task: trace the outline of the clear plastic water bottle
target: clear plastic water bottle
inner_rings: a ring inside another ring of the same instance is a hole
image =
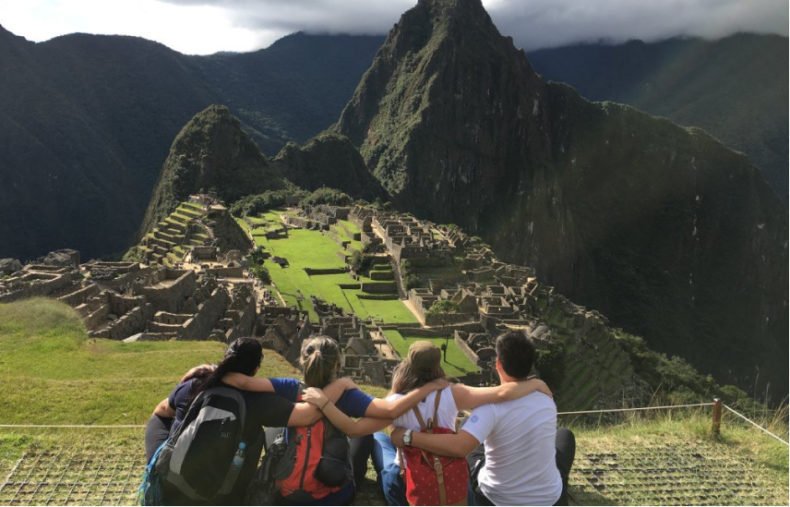
[[[233,467],[241,468],[243,466],[245,454],[246,442],[240,442],[237,450],[233,457],[232,462]]]
[[[246,443],[244,442],[239,442],[238,448],[233,457],[222,487],[219,492],[220,495],[228,494],[235,486],[235,485],[244,463]]]

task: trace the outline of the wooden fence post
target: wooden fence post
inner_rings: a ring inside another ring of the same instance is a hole
[[[722,409],[722,401],[718,398],[714,398],[714,401],[712,415],[712,431],[714,436],[720,436],[720,429]]]

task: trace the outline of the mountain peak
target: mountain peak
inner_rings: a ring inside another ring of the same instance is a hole
[[[507,124],[522,133],[534,129],[526,125],[536,121],[541,108],[532,101],[543,84],[532,69],[523,52],[514,47],[511,39],[501,36],[479,0],[420,0],[417,5],[405,13],[391,31],[340,117],[336,128],[358,146],[369,167],[397,202],[400,194],[410,187],[420,187],[419,169],[410,165],[408,153],[419,143],[435,136],[458,146],[475,146]],[[489,128],[471,123],[485,117],[492,122]],[[413,136],[414,131],[424,129],[429,130],[428,136]],[[518,150],[517,139],[512,137],[513,143],[505,151]],[[436,220],[450,217],[429,215]]]
[[[273,167],[260,151],[255,143],[241,127],[240,121],[232,115],[226,106],[214,104],[196,114],[182,129],[174,140],[167,158],[164,163],[140,232],[145,233],[191,194],[202,192],[215,192],[220,199],[230,203],[244,195],[263,192],[264,190],[282,188],[285,183],[278,170]]]

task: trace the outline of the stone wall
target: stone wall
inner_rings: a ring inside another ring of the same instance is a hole
[[[165,269],[164,278],[159,284],[152,286],[137,286],[134,292],[144,295],[149,302],[156,308],[165,311],[173,313],[180,313],[183,309],[185,300],[195,291],[196,285],[196,275],[194,271],[188,270],[173,270],[169,268]]]
[[[217,287],[212,293],[207,300],[200,304],[194,316],[183,324],[183,329],[180,339],[199,340],[203,340],[208,338],[216,323],[225,311],[230,301],[230,298],[227,291],[224,287]]]
[[[58,300],[72,307],[75,307],[86,302],[88,298],[98,295],[100,291],[99,287],[95,284],[90,284],[64,296],[61,296]]]
[[[80,276],[78,271],[74,270],[67,270],[66,272],[60,273],[26,272],[23,276],[4,280],[2,285],[8,292],[0,295],[0,303],[6,303],[33,297],[41,297],[53,295],[73,285]]]

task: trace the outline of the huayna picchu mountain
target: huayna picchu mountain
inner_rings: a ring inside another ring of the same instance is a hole
[[[231,114],[226,106],[212,105],[196,115],[186,124],[173,141],[169,154],[164,163],[140,230],[141,235],[151,230],[153,226],[168,215],[191,194],[211,192],[223,201],[232,202],[245,195],[285,188],[289,183],[281,176],[280,171],[269,162],[249,135],[244,132],[238,119]]]
[[[644,336],[653,348],[684,357],[704,371],[760,393],[766,386],[777,399],[787,394],[787,221],[785,208],[750,162],[698,129],[686,129],[619,104],[587,102],[568,86],[544,82],[532,69],[524,53],[500,35],[479,0],[420,0],[394,27],[339,119],[335,129],[349,138],[399,208],[438,222],[454,222],[483,237],[506,261],[534,266],[540,277],[577,302],[604,312],[615,325]]]

